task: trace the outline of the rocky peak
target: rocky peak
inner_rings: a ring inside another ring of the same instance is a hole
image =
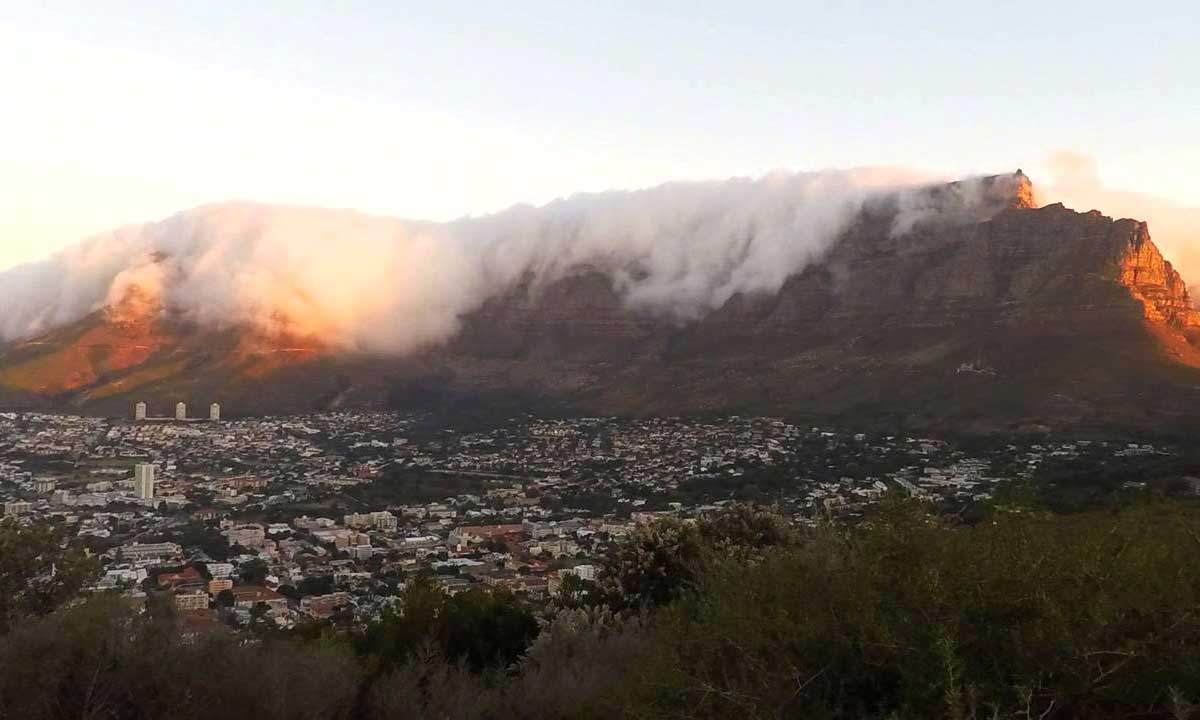
[[[1200,328],[1200,312],[1193,307],[1186,283],[1170,262],[1165,260],[1152,240],[1146,223],[1130,220],[1121,220],[1116,224],[1123,229],[1124,244],[1118,262],[1119,280],[1142,305],[1147,319],[1166,323],[1179,329]]]
[[[1033,184],[1029,178],[1025,175],[1020,168],[1012,175],[1013,187],[1013,201],[1011,206],[1015,208],[1022,208],[1031,209],[1037,206],[1035,201]]]

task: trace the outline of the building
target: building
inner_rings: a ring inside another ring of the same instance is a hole
[[[265,541],[265,531],[262,525],[256,524],[243,524],[236,525],[226,530],[224,534],[229,545],[239,545],[246,548],[257,548],[263,546]]]
[[[209,595],[200,589],[195,591],[182,592],[175,595],[175,600],[176,608],[181,611],[196,610],[206,610],[209,606]]]
[[[374,548],[368,544],[361,544],[346,548],[346,551],[353,559],[361,561],[369,560],[374,554]]]
[[[4,503],[4,515],[7,517],[12,517],[31,512],[32,510],[32,504],[28,502],[18,500]]]
[[[147,419],[148,409],[146,402],[139,402],[135,404],[134,415],[136,421],[143,421]]]
[[[335,592],[328,595],[303,597],[300,601],[300,610],[316,618],[329,618],[339,609],[353,607],[353,599],[349,593],[343,592]]]
[[[390,512],[384,511],[367,513],[357,513],[345,515],[343,519],[345,526],[353,528],[372,528],[377,530],[388,531],[397,529],[399,520]]]
[[[156,580],[159,587],[169,587],[177,591],[198,591],[203,589],[205,585],[204,579],[200,572],[192,565],[180,571],[159,574]]]
[[[126,560],[133,561],[160,560],[177,557],[183,553],[180,545],[170,542],[162,543],[134,543],[121,546],[120,553]]]
[[[221,408],[220,404],[215,402],[210,405],[209,413],[209,417],[210,421],[216,422],[220,421],[221,413]]]
[[[35,481],[35,488],[37,493],[42,494],[48,494],[54,491],[56,484],[54,480],[48,479],[39,479]]]
[[[560,574],[570,574],[586,581],[596,581],[597,577],[597,566],[589,564],[584,564],[560,571]]]
[[[219,563],[211,562],[206,564],[206,568],[209,574],[214,578],[227,578],[233,574],[234,566],[229,563]]]
[[[230,589],[234,596],[235,607],[249,609],[260,603],[266,604],[271,610],[287,610],[287,598],[267,588],[256,586],[241,586]]]
[[[523,524],[503,524],[501,525],[473,526],[461,526],[451,531],[449,541],[451,545],[465,545],[475,542],[481,542],[499,539],[509,536],[518,536],[524,533],[525,529]]]
[[[208,582],[207,587],[208,593],[214,597],[225,590],[232,590],[233,586],[233,582],[228,578],[214,578]]]
[[[175,409],[175,419],[178,421],[183,421],[187,419],[187,405],[183,402],[177,402]]]
[[[140,499],[146,500],[154,498],[155,475],[155,468],[153,464],[138,463],[134,469],[134,491],[136,496]]]

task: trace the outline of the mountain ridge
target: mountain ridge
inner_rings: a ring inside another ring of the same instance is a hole
[[[1158,251],[1144,222],[1070,210],[1059,204],[1035,207],[1032,183],[1019,172],[986,178],[980,186],[996,206],[976,218],[944,198],[962,196],[962,186],[937,186],[917,199],[866,205],[820,260],[789,276],[776,293],[736,292],[716,308],[688,322],[629,306],[611,272],[582,264],[549,281],[528,275],[462,317],[453,337],[399,357],[339,352],[319,340],[233,327],[212,330],[156,312],[119,320],[110,309],[31,341],[11,344],[0,354],[0,404],[12,407],[50,407],[122,415],[136,398],[158,403],[222,401],[232,413],[293,412],[335,407],[387,407],[513,411],[525,409],[613,414],[748,412],[833,418],[855,422],[978,430],[1108,426],[1138,428],[1195,423],[1200,354],[1194,345],[1200,326],[1183,278]]]

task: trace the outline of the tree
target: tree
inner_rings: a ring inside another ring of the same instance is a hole
[[[229,589],[224,589],[219,592],[215,599],[217,606],[223,608],[229,608],[233,607],[236,601],[234,593]]]
[[[333,575],[317,575],[303,577],[297,586],[297,590],[300,595],[325,595],[334,592],[335,587]]]
[[[584,579],[574,574],[569,574],[563,577],[556,600],[558,605],[567,608],[577,608],[598,607],[610,604],[609,599],[598,585],[593,581]]]
[[[397,608],[388,610],[360,636],[357,649],[377,676],[401,666],[432,646],[446,660],[452,663],[464,662],[473,671],[508,667],[522,655],[537,635],[538,624],[531,612],[519,604],[512,594],[506,591],[491,591],[477,588],[449,597],[428,578],[418,578],[409,584]]]
[[[98,571],[98,565],[80,546],[66,543],[62,531],[47,525],[22,526],[10,521],[0,522],[0,633],[7,632],[14,622],[22,617],[48,614],[78,594],[80,590],[94,579]]]
[[[702,538],[710,545],[717,549],[739,548],[753,550],[759,550],[767,547],[787,545],[795,541],[795,532],[784,517],[776,512],[748,503],[735,503],[720,511],[703,515],[698,522],[698,529]]]
[[[409,659],[417,650],[430,641],[437,631],[437,625],[441,619],[446,599],[445,593],[426,576],[419,575],[409,583],[396,607],[389,608],[383,612],[379,620],[369,625],[357,640],[358,653],[366,657],[366,664],[374,677],[396,668]]]
[[[253,625],[257,623],[270,612],[270,607],[264,602],[255,602],[250,611],[251,622]]]
[[[637,526],[626,541],[615,545],[604,559],[604,579],[611,589],[619,592],[629,606],[645,609],[664,604],[674,599],[693,584],[703,551],[703,541],[695,525],[672,518],[665,518],[649,524]]]
[[[774,512],[749,504],[736,504],[719,512],[707,514],[694,523],[668,517],[636,528],[627,540],[612,547],[603,562],[603,581],[607,589],[624,597],[626,606],[644,609],[662,605],[674,600],[691,587],[706,564],[715,556],[756,554],[767,548],[787,545],[795,541],[795,533],[784,518]]]
[[[518,605],[511,593],[504,591],[489,591],[481,589],[473,589],[448,598],[440,632],[444,656],[450,661],[465,661],[472,670],[479,672],[491,667],[506,668],[517,660],[526,650],[538,634],[538,622],[528,610]]]
[[[269,571],[267,564],[262,560],[256,558],[241,565],[239,569],[239,574],[245,583],[251,585],[261,585],[264,583]]]

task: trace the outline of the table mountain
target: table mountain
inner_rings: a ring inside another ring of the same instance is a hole
[[[290,412],[333,407],[393,407],[504,414],[526,410],[612,414],[759,413],[830,419],[853,424],[975,431],[1090,428],[1182,429],[1200,425],[1200,319],[1181,277],[1155,246],[1146,223],[1051,205],[1036,208],[1031,182],[1019,172],[982,180],[987,208],[961,206],[965,186],[955,183],[927,188],[914,206],[912,198],[870,201],[820,260],[788,278],[777,293],[737,293],[713,311],[688,320],[633,308],[623,300],[610,269],[583,264],[547,282],[529,274],[461,318],[461,328],[450,340],[398,357],[342,353],[318,339],[227,326],[219,330],[195,325],[133,295],[68,326],[0,350],[0,399],[7,407],[58,408],[126,415],[136,398],[159,404],[220,400],[231,413]]]

